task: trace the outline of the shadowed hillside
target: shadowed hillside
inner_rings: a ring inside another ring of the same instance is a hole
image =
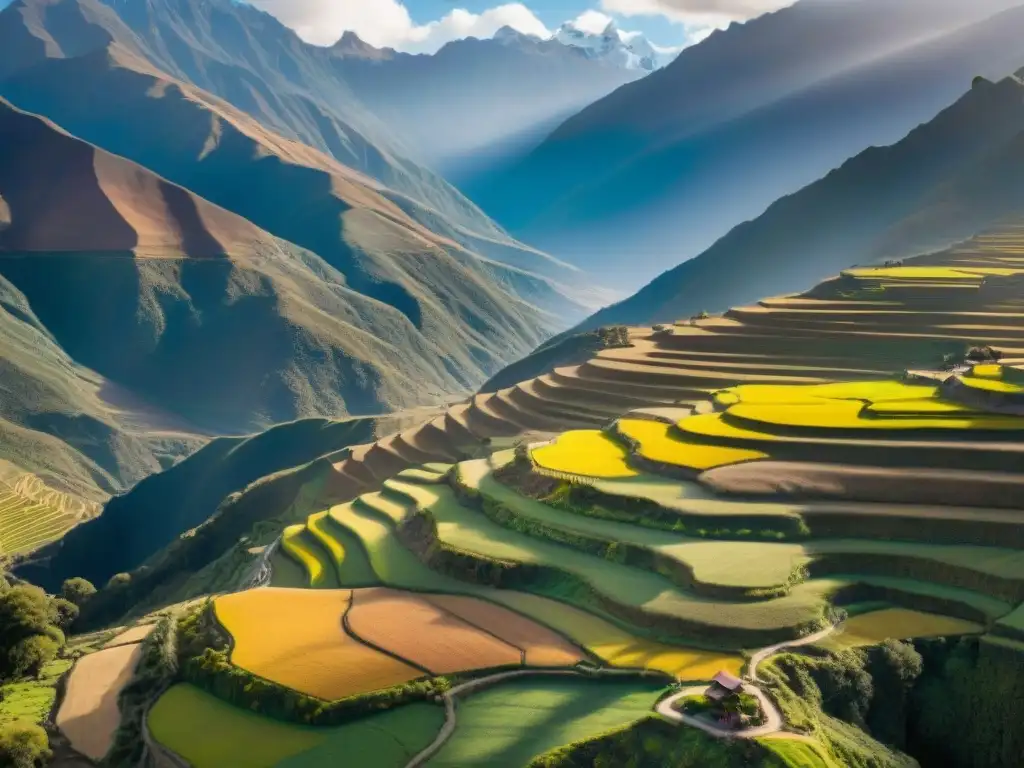
[[[980,80],[959,101],[891,147],[868,149],[810,186],[778,201],[757,219],[738,226],[706,252],[664,274],[629,299],[597,313],[580,327],[586,328],[615,323],[638,324],[673,321],[705,310],[715,312],[763,294],[795,290],[810,276],[816,280],[858,261],[869,263],[921,253],[957,242],[1021,209],[1024,198],[1024,83],[1012,76],[996,83]],[[756,270],[756,282],[737,278]]]
[[[1024,53],[1017,34],[1024,8],[988,17],[1018,3],[1010,0],[968,4],[947,0],[929,3],[926,13],[916,0],[805,1],[718,33],[685,51],[668,67],[617,91],[568,120],[522,162],[474,192],[482,207],[513,231],[575,263],[586,263],[595,275],[635,285],[672,265],[700,253],[741,221],[759,215],[770,202],[806,184],[868,146],[891,143],[956,99],[976,74],[999,80],[1019,67]]]
[[[344,276],[313,254],[271,236],[246,221],[164,181],[140,167],[81,142],[40,119],[4,105],[2,134],[20,147],[16,159],[3,165],[0,182],[12,219],[0,237],[5,252],[0,270],[24,295],[39,321],[73,359],[153,402],[212,429],[234,431],[304,415],[379,412],[388,408],[423,404],[464,388],[497,363],[476,348],[486,342],[485,326],[466,327],[463,345],[448,331],[443,352],[429,333],[442,322],[431,307],[417,318],[424,334],[405,313],[348,288]],[[524,321],[511,314],[491,326],[507,328],[504,349],[540,340],[541,326],[528,308],[516,307]],[[452,290],[482,291],[490,313],[507,301],[480,276],[472,288],[455,279]],[[46,225],[67,210],[80,219],[74,229]],[[456,264],[442,253],[425,263]],[[80,242],[86,250],[68,250]]]

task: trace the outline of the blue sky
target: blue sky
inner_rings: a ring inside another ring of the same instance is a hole
[[[540,35],[554,32],[563,22],[582,18],[594,29],[610,18],[627,32],[642,32],[655,46],[678,48],[701,39],[716,27],[726,26],[732,20],[745,20],[791,3],[795,0],[243,0],[266,10],[294,29],[305,39],[316,44],[330,45],[346,31],[354,31],[370,43],[413,52],[433,52],[447,42],[469,36],[490,37],[499,27],[507,24],[522,31]],[[0,0],[0,9],[10,4],[11,0]]]

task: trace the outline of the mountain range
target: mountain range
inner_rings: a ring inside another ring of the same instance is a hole
[[[494,173],[540,143],[560,122],[624,84],[635,81],[662,62],[655,50],[643,39],[626,42],[615,28],[602,35],[590,35],[566,24],[553,39],[544,40],[504,27],[491,39],[468,38],[449,43],[434,54],[413,55],[370,46],[348,31],[331,50],[337,70],[359,99],[388,125],[395,126],[413,154],[457,183],[470,183],[481,175]]]
[[[379,413],[421,405],[471,390],[504,365],[597,306],[601,296],[578,270],[512,239],[442,178],[398,153],[399,141],[352,95],[327,51],[309,46],[266,14],[223,0],[162,0],[104,4],[95,0],[18,0],[0,12],[0,129],[6,151],[0,164],[0,277],[4,296],[1,335],[8,349],[4,422],[4,461],[92,505],[179,459],[215,434],[239,434],[292,418]]]
[[[1019,34],[1024,8],[1012,0],[992,0],[968,4],[947,0],[929,3],[925,14],[917,0],[805,1],[716,33],[684,51],[670,65],[616,91],[568,119],[522,160],[467,188],[474,200],[514,233],[582,267],[607,283],[636,287],[661,270],[697,255],[737,224],[760,214],[773,201],[805,185],[866,147],[892,143],[959,97],[977,74],[998,80],[1018,68],[1024,54]]]

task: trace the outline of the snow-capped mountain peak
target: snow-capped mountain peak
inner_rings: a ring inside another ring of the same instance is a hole
[[[634,69],[652,71],[668,64],[675,55],[676,51],[663,51],[656,48],[640,33],[627,33],[620,30],[614,21],[610,21],[601,33],[589,32],[581,29],[572,22],[565,22],[554,35],[554,39],[564,45],[580,49],[590,58],[603,59],[627,69]]]

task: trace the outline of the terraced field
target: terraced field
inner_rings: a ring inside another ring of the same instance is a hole
[[[605,350],[592,360],[459,405],[430,422],[358,449],[334,465],[336,476],[321,510],[283,531],[273,583],[310,589],[264,589],[216,598],[217,617],[235,640],[230,661],[252,673],[320,699],[333,700],[427,677],[535,667],[574,669],[579,678],[507,681],[458,701],[457,723],[427,765],[521,765],[544,750],[630,723],[648,712],[666,680],[623,678],[620,698],[611,680],[631,670],[653,670],[681,681],[705,682],[721,670],[741,674],[745,654],[837,625],[837,631],[816,643],[827,650],[875,645],[883,640],[974,635],[1010,646],[1024,638],[1024,368],[1024,257],[1006,243],[1024,243],[1024,228],[1014,237],[979,238],[963,247],[893,267],[852,269],[800,296],[780,297],[665,329],[632,329],[630,348]],[[292,731],[287,764],[342,754],[355,736]],[[770,749],[794,764],[841,765],[821,743],[773,739]],[[411,725],[408,740],[381,737],[381,764],[389,765],[429,742],[427,728]],[[943,367],[944,357],[982,344],[1000,349],[1002,362]]]

